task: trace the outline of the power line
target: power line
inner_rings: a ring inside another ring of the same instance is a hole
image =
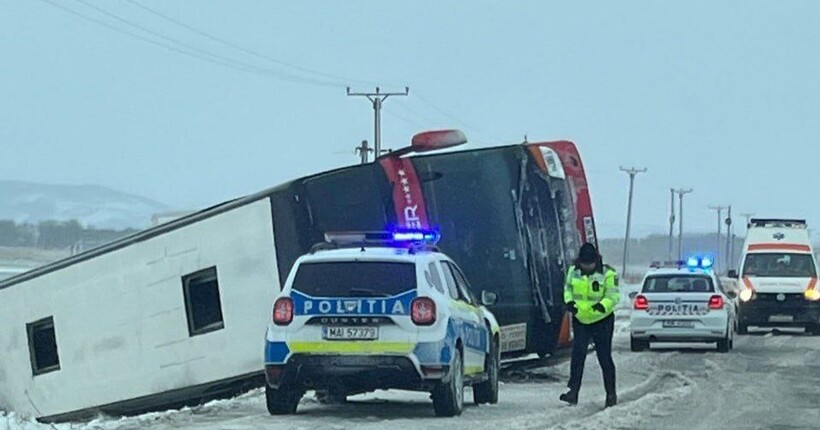
[[[339,86],[339,84],[335,84],[318,80],[313,78],[307,78],[269,69],[258,67],[252,64],[239,61],[190,45],[135,23],[91,3],[85,0],[74,0],[116,20],[147,33],[207,56],[213,57],[240,67],[244,67],[255,70],[261,73],[269,73],[281,78],[293,81],[293,82],[310,83],[317,85],[330,86]]]
[[[419,127],[420,130],[426,130],[442,124],[442,115],[437,116],[425,113],[421,113],[407,104],[398,100],[393,103],[423,123],[416,121],[406,121]],[[487,138],[487,136],[479,133],[467,127],[463,130],[472,136],[469,136],[471,142],[481,145],[491,145],[500,143],[501,141],[493,139]],[[455,121],[461,126],[467,126],[461,121]],[[394,111],[387,111],[385,112],[392,115]],[[450,119],[451,122],[456,120]]]
[[[204,37],[252,56],[280,65],[333,80],[333,82],[312,77],[299,76],[286,72],[258,66],[213,52],[179,40],[139,24],[85,0],[74,0],[77,2],[125,25],[160,39],[156,40],[112,24],[50,0],[41,0],[45,3],[73,15],[122,34],[170,51],[203,61],[240,71],[270,77],[295,83],[308,84],[327,87],[343,87],[341,81],[362,82],[366,81],[354,80],[297,65],[266,55],[213,35],[189,25],[133,0],[125,1],[160,18]],[[476,134],[480,139],[483,134],[469,124],[439,107],[424,97],[418,97],[425,103],[446,117]],[[414,126],[425,128],[418,122],[388,111],[388,114]],[[426,121],[425,117],[416,113],[407,106],[401,107]],[[499,143],[499,139],[485,139]]]
[[[388,110],[383,112],[388,115],[398,119],[406,123],[406,124],[411,125],[419,131],[424,130],[428,127],[410,118],[409,118]]]
[[[166,44],[154,40],[116,27],[108,23],[78,12],[49,0],[40,0],[54,7],[81,18],[105,27],[111,30],[143,41],[165,49],[201,60],[215,62],[220,65],[233,68],[236,68],[228,64],[215,61],[209,58],[194,54],[188,51]],[[239,69],[243,71],[249,71],[244,69]]]
[[[350,79],[340,76],[301,66],[272,57],[242,46],[222,38],[215,36],[162,13],[143,4],[135,0],[124,0],[129,3],[158,17],[206,38],[252,56],[283,66],[304,72],[313,74],[338,81],[340,86],[344,86],[342,82],[374,84],[372,82]]]
[[[142,31],[169,41],[183,48],[149,38],[144,36],[124,29],[57,3],[52,0],[40,0],[45,3],[75,16],[94,23],[124,35],[146,42],[158,47],[193,58],[241,71],[271,77],[296,83],[309,84],[323,86],[338,86],[338,85],[313,79],[294,76],[268,69],[261,68],[245,63],[240,62],[196,48],[130,22],[82,0],[75,0],[104,14],[112,17]]]
[[[428,124],[424,127],[429,127],[434,126],[434,124],[440,123],[440,119],[435,119],[434,117],[421,113],[404,103],[400,100],[396,100],[393,104],[406,112],[411,115],[418,120]]]
[[[418,93],[414,93],[415,97],[428,105],[438,112],[461,126],[463,126],[466,130],[471,131],[480,136],[485,134],[480,132],[480,130],[474,127],[462,120],[442,109]],[[502,143],[502,140],[498,139],[491,138],[486,140],[492,141],[496,143]]]

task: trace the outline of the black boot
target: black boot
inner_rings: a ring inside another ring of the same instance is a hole
[[[560,395],[559,399],[562,401],[567,403],[571,405],[577,405],[578,401],[578,391],[572,390],[571,390],[566,393]]]
[[[613,407],[613,406],[617,405],[617,395],[615,394],[607,394],[606,399],[605,408]]]

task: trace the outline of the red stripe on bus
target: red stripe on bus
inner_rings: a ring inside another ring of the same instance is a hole
[[[425,202],[420,182],[410,158],[392,157],[381,158],[380,162],[393,188],[393,199],[398,223],[400,227],[409,228],[429,228]]]

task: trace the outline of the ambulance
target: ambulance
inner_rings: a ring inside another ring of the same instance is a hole
[[[729,276],[740,280],[739,303],[737,328],[738,334],[747,334],[749,327],[801,327],[815,335],[820,334],[820,291],[817,284],[817,267],[805,220],[795,219],[751,219],[741,259],[739,271],[730,271]]]

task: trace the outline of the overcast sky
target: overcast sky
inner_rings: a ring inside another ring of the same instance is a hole
[[[389,99],[385,104],[382,135],[386,146],[403,147],[417,130],[456,126],[465,131],[473,147],[517,143],[527,134],[530,141],[568,139],[578,143],[590,178],[594,209],[603,237],[622,234],[626,210],[627,176],[617,170],[620,165],[650,168],[636,180],[634,223],[636,232],[666,231],[670,186],[695,188],[686,199],[685,227],[705,231],[715,228],[716,216],[707,205],[733,203],[736,212],[808,217],[813,225],[820,223],[818,190],[820,117],[820,1],[551,2],[441,1],[272,1],[48,0],[69,12],[42,0],[0,0],[0,179],[67,184],[97,184],[153,198],[177,208],[198,208],[271,186],[299,176],[357,162],[352,149],[362,139],[372,139],[372,109],[364,99],[345,97],[345,84],[364,91],[376,84],[393,91],[410,85],[410,97]],[[190,31],[137,6],[142,5],[205,34]],[[259,55],[252,55],[213,40],[222,40]],[[156,44],[114,30],[141,35]],[[93,23],[68,11],[98,20]]]

